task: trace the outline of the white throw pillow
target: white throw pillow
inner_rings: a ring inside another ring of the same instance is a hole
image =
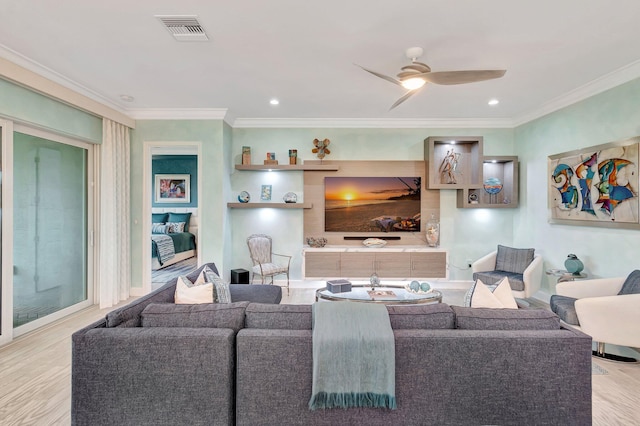
[[[200,285],[194,285],[185,277],[179,277],[176,284],[176,288],[174,298],[174,302],[177,304],[195,304],[214,303],[215,299],[214,287],[214,283],[204,283]]]
[[[475,283],[471,297],[470,306],[472,307],[485,308],[496,308],[519,309],[511,292],[511,288],[508,280],[505,276],[497,285],[493,291],[480,280]]]

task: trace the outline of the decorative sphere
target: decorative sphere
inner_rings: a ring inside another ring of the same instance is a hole
[[[424,292],[426,292],[430,290],[431,288],[430,284],[426,282],[422,282],[420,285],[420,290]]]
[[[238,196],[238,201],[242,203],[248,203],[250,199],[250,195],[248,192],[244,191],[242,191]]]
[[[416,291],[416,292],[420,290],[420,284],[419,282],[414,280],[414,281],[411,282],[409,286],[412,291]]]
[[[497,194],[502,190],[503,186],[502,181],[501,183],[500,179],[494,177],[490,177],[485,180],[483,185],[486,192],[492,195]]]

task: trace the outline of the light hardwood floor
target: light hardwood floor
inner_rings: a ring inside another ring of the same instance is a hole
[[[70,380],[71,348],[71,334],[77,330],[104,316],[108,310],[101,310],[96,307],[91,307],[47,327],[16,339],[10,344],[0,349],[0,425],[69,425],[71,397]],[[629,365],[598,360],[594,361],[606,370],[609,374],[593,376],[593,424],[598,426],[631,425],[640,425],[640,364]],[[283,303],[312,303],[315,289],[311,286],[297,288],[293,285],[289,296],[284,290]],[[459,298],[461,294],[456,294],[452,297]]]

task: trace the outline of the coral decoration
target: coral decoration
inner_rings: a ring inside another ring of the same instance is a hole
[[[318,154],[317,155],[317,157],[322,160],[325,156],[331,153],[329,149],[327,148],[330,144],[330,140],[325,138],[322,142],[318,139],[314,139],[313,142],[315,148],[312,149],[312,153]]]

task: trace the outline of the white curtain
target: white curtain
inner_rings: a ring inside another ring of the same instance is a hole
[[[130,141],[129,128],[123,125],[103,118],[103,142],[100,148],[100,195],[99,256],[99,295],[100,308],[108,308],[129,297],[130,289]]]

